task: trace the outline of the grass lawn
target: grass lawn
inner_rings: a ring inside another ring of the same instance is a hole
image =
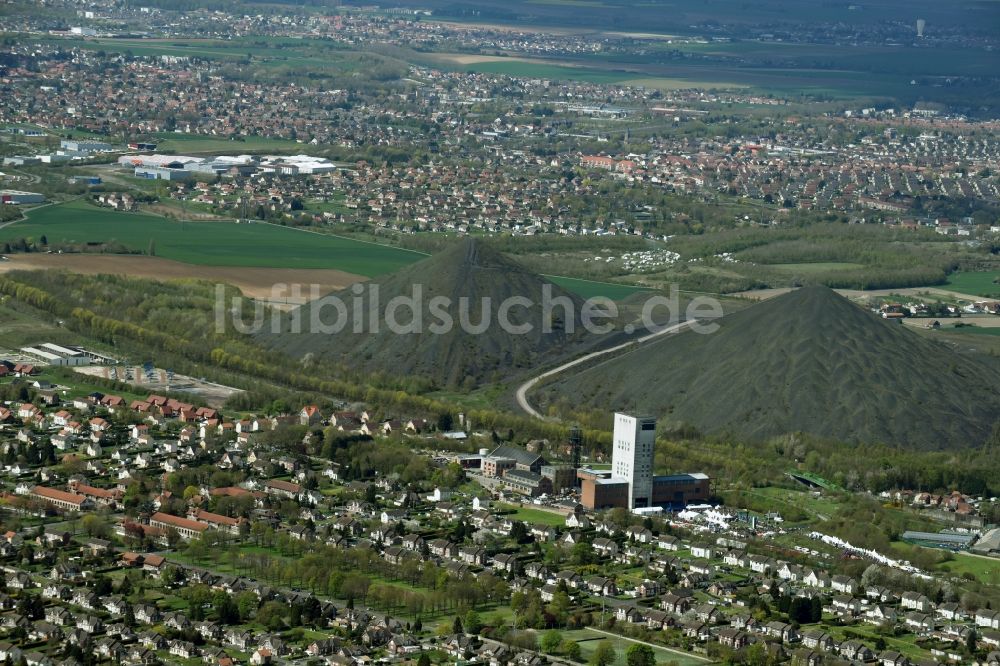
[[[266,151],[285,152],[292,151],[304,153],[310,152],[310,146],[286,139],[249,136],[235,141],[223,138],[193,134],[170,132],[154,133],[158,143],[158,151],[172,150],[180,154],[203,152],[230,152],[249,153]]]
[[[983,271],[979,272],[964,272],[951,274],[943,288],[965,294],[994,297],[1000,295],[1000,284],[993,282],[1000,277],[1000,272],[992,271]]]
[[[146,251],[151,241],[155,242],[156,256],[199,265],[288,268],[335,269],[371,277],[391,272],[422,259],[424,255],[411,251],[324,234],[313,233],[269,224],[237,224],[233,222],[182,222],[140,213],[123,213],[102,209],[82,201],[43,207],[25,219],[0,230],[0,241],[45,235],[49,243],[104,243],[115,241],[135,250]]]
[[[978,556],[966,553],[956,552],[954,560],[941,563],[939,568],[957,575],[967,572],[973,574],[980,582],[991,585],[1000,585],[1000,558],[988,558],[984,556]]]
[[[498,504],[498,508],[505,510],[515,510],[514,518],[526,523],[528,525],[538,524],[554,526],[561,526],[565,525],[565,515],[539,509],[527,507],[517,507],[512,505]]]
[[[769,486],[740,491],[745,495],[761,501],[763,505],[782,514],[788,513],[790,509],[799,509],[813,516],[821,518],[828,517],[834,514],[837,508],[837,499],[825,495],[815,496],[811,491],[800,491],[777,487]]]
[[[911,658],[929,658],[929,653],[916,645],[916,635],[908,634],[900,637],[883,636],[887,649],[895,650]],[[874,626],[863,624],[859,624],[850,627],[828,626],[821,626],[822,630],[828,632],[841,642],[847,638],[846,632],[850,631],[864,636],[867,644],[871,645],[879,636]],[[818,625],[804,625],[803,630],[810,629]]]
[[[560,276],[545,275],[547,279],[553,283],[584,298],[603,297],[618,301],[638,292],[652,291],[646,288],[629,285],[604,282]]]
[[[584,661],[588,661],[601,640],[608,639],[614,644],[618,656],[612,666],[626,666],[626,652],[632,640],[621,637],[614,637],[589,629],[582,629],[562,632],[564,637],[575,641],[581,646],[581,655]],[[709,660],[691,655],[687,655],[681,651],[673,651],[658,647],[654,649],[657,663],[662,664],[673,663],[679,666],[693,666],[707,663]]]
[[[11,351],[20,347],[32,344],[37,344],[41,338],[49,339],[53,334],[65,336],[65,329],[60,329],[54,322],[48,322],[34,316],[18,311],[5,302],[0,302],[0,347]]]

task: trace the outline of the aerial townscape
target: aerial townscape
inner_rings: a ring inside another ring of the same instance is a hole
[[[180,665],[399,666],[1000,666],[1000,5],[994,0],[757,0],[0,0],[0,664],[14,666]]]

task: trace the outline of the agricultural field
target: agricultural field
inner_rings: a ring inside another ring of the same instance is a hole
[[[562,61],[543,62],[534,59],[482,57],[469,56],[463,59],[462,70],[470,72],[500,74],[516,77],[579,81],[600,84],[617,84],[641,86],[663,90],[673,90],[697,87],[731,89],[749,87],[747,83],[740,82],[737,76],[717,77],[693,69],[690,73],[672,71],[669,76],[646,72],[643,66],[610,69]]]
[[[801,263],[775,264],[769,265],[772,269],[795,274],[807,275],[837,271],[842,271],[863,269],[864,265],[858,263],[840,262],[816,262],[814,263]]]
[[[596,68],[576,67],[566,65],[545,63],[513,58],[508,59],[492,59],[464,64],[464,69],[471,72],[500,74],[519,77],[563,79],[605,84],[620,83],[642,75],[625,71],[605,70]]]
[[[104,210],[84,202],[78,201],[39,209],[28,218],[0,230],[0,242],[29,237],[37,241],[44,234],[50,245],[118,243],[138,253],[147,252],[153,242],[156,256],[191,264],[219,266],[325,269],[335,269],[367,277],[388,273],[419,260],[423,255],[407,250],[334,236],[264,224],[240,224],[224,222],[183,222],[137,213],[123,213]]]
[[[994,271],[983,271],[979,272],[961,272],[953,274],[949,277],[943,288],[959,293],[982,296],[991,298],[1000,297],[1000,283],[996,282],[1000,279],[1000,272]]]
[[[570,291],[584,298],[602,297],[617,301],[638,293],[652,291],[642,287],[561,276],[545,275],[547,279],[553,283]]]
[[[994,336],[1000,336],[1000,327],[989,326],[965,325],[952,327],[953,331],[963,334],[983,335]]]
[[[808,49],[815,45],[795,45],[790,49],[779,47],[776,55],[771,44],[741,42],[722,46],[712,44],[670,44],[668,48],[714,57],[708,60],[676,61],[664,65],[663,58],[610,57],[606,55],[544,61],[537,58],[482,56],[465,56],[456,61],[464,71],[500,74],[521,77],[559,79],[606,84],[623,83],[667,90],[694,87],[723,89],[748,88],[763,94],[804,94],[836,99],[875,99],[879,98],[916,99],[929,85],[913,85],[912,70],[904,65],[913,57],[923,64],[927,55],[898,49],[885,53],[877,51],[845,58],[842,53],[822,58]],[[959,54],[950,54],[942,61],[927,61],[927,76],[946,76],[943,72],[960,72],[969,63]],[[759,66],[749,67],[738,64],[748,59],[760,61]],[[882,55],[886,57],[885,64],[873,65]],[[837,61],[842,66],[830,67],[830,61]]]
[[[4,269],[64,267],[73,270],[121,272],[168,278],[195,276],[232,283],[256,298],[266,294],[261,290],[277,281],[323,285],[323,293],[347,286],[361,277],[374,277],[392,272],[426,257],[422,252],[356,239],[262,223],[246,224],[211,221],[178,221],[142,213],[123,213],[99,208],[82,200],[39,208],[25,219],[0,230],[0,243],[26,238],[37,242],[43,234],[50,245],[118,244],[137,254],[106,256],[89,270],[80,265],[91,261],[84,255],[15,255]],[[598,296],[619,300],[648,290],[643,287],[560,276],[547,276],[552,282],[585,298]],[[206,267],[196,272],[186,272],[185,264]],[[274,269],[295,269],[294,276]],[[156,257],[146,256],[152,243]],[[244,274],[234,269],[253,269]]]

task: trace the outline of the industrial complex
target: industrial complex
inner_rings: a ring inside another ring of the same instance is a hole
[[[268,173],[291,176],[328,173],[337,170],[337,165],[325,159],[306,155],[280,156],[238,155],[234,156],[196,157],[176,155],[151,154],[147,155],[134,154],[121,156],[118,160],[118,165],[135,168],[134,175],[139,178],[169,180],[180,180],[210,176],[247,176],[256,173]]]
[[[649,417],[639,417],[616,412],[611,469],[580,467],[577,455],[573,465],[552,465],[540,454],[518,446],[503,444],[488,453],[485,449],[477,456],[464,456],[461,462],[465,468],[480,468],[481,478],[490,485],[501,487],[516,493],[532,497],[579,488],[580,502],[588,511],[622,507],[636,512],[657,511],[666,508],[681,508],[690,503],[706,502],[710,496],[710,478],[701,472],[658,476],[653,474],[656,419]],[[575,452],[580,444],[571,442]]]

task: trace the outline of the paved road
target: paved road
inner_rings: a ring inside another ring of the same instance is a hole
[[[560,373],[568,369],[589,361],[630,347],[639,345],[657,337],[680,331],[697,323],[697,319],[686,321],[666,327],[660,330],[610,348],[590,353],[545,372],[527,381],[518,387],[515,395],[518,406],[525,412],[531,416],[543,420],[547,420],[544,416],[531,406],[527,398],[527,392],[542,380]]]

